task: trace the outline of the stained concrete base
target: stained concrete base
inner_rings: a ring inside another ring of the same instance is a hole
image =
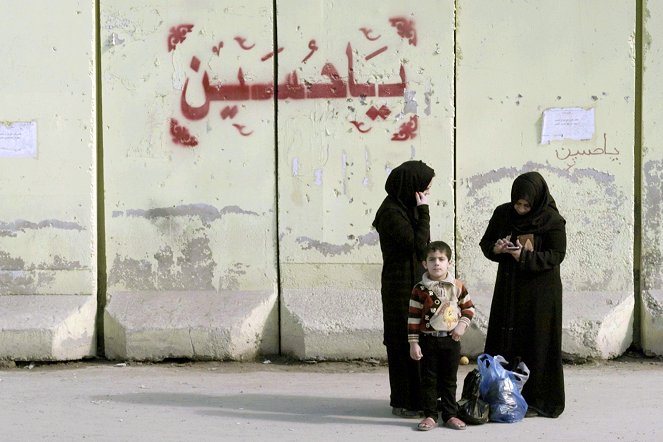
[[[382,341],[383,331],[380,294],[378,290],[366,290],[327,288],[314,289],[288,289],[283,291],[281,309],[282,339],[282,353],[302,359],[340,360],[344,359],[385,358],[386,354]],[[567,358],[579,360],[586,359],[611,359],[623,354],[632,344],[634,300],[630,294],[618,294],[581,292],[565,294],[563,340],[562,350]],[[478,309],[474,321],[462,340],[461,353],[474,358],[483,352],[489,313]],[[655,335],[656,328],[650,327],[651,334]]]
[[[109,294],[104,316],[104,340],[106,357],[115,360],[138,360],[157,361],[169,358],[186,358],[194,360],[242,360],[251,359],[262,353],[271,354],[278,353],[278,322],[276,305],[277,293],[264,291],[225,292],[207,291],[190,292],[184,291],[166,292],[126,292]]]
[[[380,290],[321,288],[319,289],[285,289],[282,294],[281,316],[282,330],[282,353],[301,359],[336,360],[373,358],[386,360],[386,352],[383,342],[383,326]],[[463,339],[462,350],[464,354],[477,355],[482,353],[484,336],[476,327],[472,327]]]
[[[641,313],[641,321],[642,325],[641,334],[641,341],[643,352],[649,356],[658,356],[663,355],[663,290],[650,290],[644,292]]]
[[[387,358],[383,340],[380,290],[324,288],[286,289],[282,290],[281,317],[282,353],[301,359],[340,359]]]
[[[21,361],[57,361],[76,360],[96,356],[95,318],[97,306],[96,296],[92,295],[1,295],[0,300],[0,358]]]
[[[569,359],[610,359],[620,356],[631,346],[633,339],[634,308],[635,302],[632,294],[625,292],[588,292],[564,292],[563,335],[562,350]]]

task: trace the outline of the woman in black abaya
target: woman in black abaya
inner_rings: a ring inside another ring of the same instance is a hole
[[[523,389],[523,395],[528,404],[528,417],[538,415],[549,417],[557,417],[563,412],[565,404],[564,382],[561,350],[562,328],[562,285],[560,275],[560,264],[565,257],[566,247],[565,219],[560,215],[546,182],[538,172],[528,172],[517,177],[512,185],[511,202],[500,205],[494,211],[480,245],[484,255],[489,259],[499,263],[492,301],[485,348],[485,353],[504,356],[510,363],[519,356],[532,372]]]
[[[412,289],[421,278],[423,271],[420,257],[430,239],[430,220],[427,196],[434,174],[434,170],[421,161],[407,161],[391,171],[386,181],[385,188],[387,195],[377,212],[373,225],[378,230],[383,260],[381,283],[384,331],[384,342],[387,351],[391,397],[392,413],[400,417],[417,418],[422,407],[419,379],[419,363],[409,357],[409,344],[407,340],[407,329],[409,301]]]

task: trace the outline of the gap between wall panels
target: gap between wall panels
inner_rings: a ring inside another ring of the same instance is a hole
[[[279,47],[278,40],[278,21],[277,16],[278,12],[277,5],[277,0],[273,0],[273,47],[274,55],[273,59],[274,67],[274,86],[275,90],[273,95],[274,109],[274,133],[275,165],[275,179],[274,183],[275,187],[275,233],[276,241],[275,249],[276,256],[277,304],[278,355],[282,354],[281,302],[282,294],[281,289],[280,243],[278,239],[280,230],[279,217],[279,162],[278,139],[279,132],[278,127],[278,114],[279,110],[278,103],[278,64],[279,52],[275,49]]]
[[[633,339],[632,345],[638,349],[642,348],[641,335],[641,314],[642,302],[641,283],[642,235],[640,234],[642,225],[641,197],[642,193],[642,135],[643,81],[642,77],[643,71],[643,43],[644,17],[643,12],[644,0],[636,0],[635,41],[635,93],[634,130],[634,235],[633,277],[634,285],[634,306]]]
[[[106,305],[107,289],[107,273],[106,262],[105,221],[104,178],[103,131],[101,56],[100,1],[95,1],[94,11],[95,19],[95,70],[96,92],[96,128],[95,132],[96,142],[96,195],[97,229],[97,304],[96,321],[95,325],[97,344],[97,357],[105,357],[104,334],[104,313]]]
[[[456,229],[457,223],[457,194],[458,190],[457,185],[457,177],[458,177],[456,152],[457,150],[457,133],[456,129],[457,125],[457,64],[457,52],[458,54],[457,42],[458,12],[458,0],[454,0],[454,14],[453,41],[452,45],[454,49],[453,76],[453,123],[452,136],[453,158],[453,176],[452,180],[453,196],[453,208],[454,230],[454,260],[457,264],[458,236]]]

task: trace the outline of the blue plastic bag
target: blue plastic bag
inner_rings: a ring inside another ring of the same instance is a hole
[[[487,354],[482,354],[477,359],[478,366],[482,379],[479,387],[481,399],[488,403],[490,408],[489,420],[495,422],[503,422],[510,423],[517,422],[523,419],[527,410],[528,406],[521,392],[523,387],[529,376],[529,370],[523,362],[518,363],[515,371],[506,370],[508,363],[500,354],[494,357]]]

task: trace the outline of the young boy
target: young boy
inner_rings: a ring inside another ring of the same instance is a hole
[[[457,384],[457,373],[460,355],[460,339],[473,318],[475,310],[473,303],[462,281],[455,279],[449,272],[451,252],[450,246],[441,241],[434,241],[429,244],[426,250],[426,258],[423,262],[426,272],[419,283],[413,288],[409,304],[408,339],[410,346],[410,356],[416,360],[421,360],[423,405],[425,418],[418,424],[418,430],[427,431],[435,427],[440,413],[445,427],[460,430],[466,429],[465,423],[456,416],[457,410],[456,394]],[[440,406],[438,412],[437,401],[440,396]]]

